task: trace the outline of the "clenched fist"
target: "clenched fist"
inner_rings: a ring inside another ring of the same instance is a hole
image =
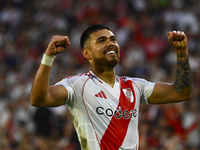
[[[50,56],[54,56],[59,53],[60,53],[66,49],[70,44],[68,36],[60,36],[56,35],[52,37],[50,42],[46,50],[45,54]]]
[[[171,45],[177,49],[186,49],[187,47],[187,38],[185,34],[183,33],[185,32],[178,31],[174,31],[172,32],[168,32],[168,38],[170,45]]]

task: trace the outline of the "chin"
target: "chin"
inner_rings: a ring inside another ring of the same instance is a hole
[[[113,68],[119,63],[119,59],[114,59],[112,60],[107,62],[107,66]]]
[[[110,68],[114,68],[119,62],[119,58],[108,59],[104,58],[102,59],[94,59],[94,62],[100,66],[105,66]]]

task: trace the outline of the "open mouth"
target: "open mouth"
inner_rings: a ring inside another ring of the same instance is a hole
[[[112,51],[109,51],[105,54],[115,54],[116,53],[113,49]]]

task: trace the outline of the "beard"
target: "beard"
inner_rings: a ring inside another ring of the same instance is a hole
[[[104,66],[110,68],[114,68],[119,62],[119,56],[117,56],[117,59],[114,55],[115,58],[114,58],[110,60],[109,61],[106,57],[100,58],[93,58],[96,65],[97,64],[98,66],[102,66],[103,67]]]
[[[103,52],[104,56],[102,57],[96,57],[95,53],[94,55],[93,53],[93,59],[95,64],[100,67],[114,68],[119,62],[120,58],[119,50],[116,46],[112,45],[108,46],[106,46]],[[117,55],[115,56],[109,56],[110,58],[108,59],[106,55],[107,52],[111,50],[115,50],[115,51]]]

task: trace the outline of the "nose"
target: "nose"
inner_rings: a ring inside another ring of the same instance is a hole
[[[105,52],[112,50],[116,51],[117,53],[118,50],[117,45],[115,43],[111,42],[107,42],[105,48]]]
[[[113,41],[109,39],[108,41],[107,39],[106,46],[114,45],[114,42]]]

